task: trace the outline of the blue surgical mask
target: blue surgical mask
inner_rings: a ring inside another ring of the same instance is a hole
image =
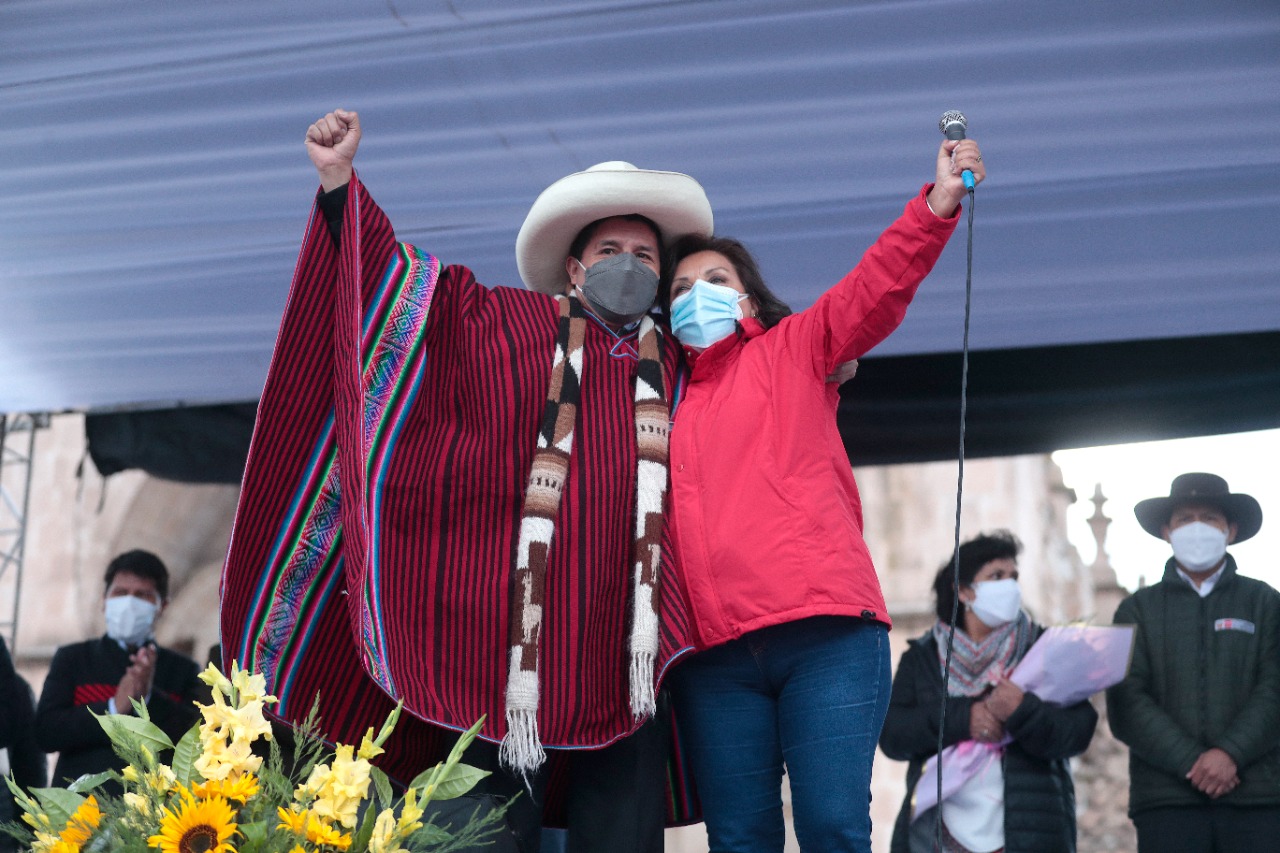
[[[743,315],[740,303],[748,297],[730,287],[713,284],[700,279],[695,281],[690,289],[673,300],[670,307],[672,330],[677,339],[687,346],[704,349],[732,334]]]

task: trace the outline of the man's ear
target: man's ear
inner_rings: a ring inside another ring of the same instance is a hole
[[[568,279],[563,291],[567,296],[573,291],[574,287],[582,284],[585,271],[580,261],[571,255],[565,259],[565,267]]]
[[[1238,530],[1238,525],[1233,522],[1228,525],[1227,545],[1230,545],[1236,541]]]

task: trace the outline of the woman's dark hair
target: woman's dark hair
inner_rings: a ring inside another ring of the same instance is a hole
[[[117,574],[126,573],[153,581],[161,601],[167,601],[169,589],[169,574],[163,562],[153,553],[143,550],[133,550],[118,555],[108,564],[104,577],[104,588],[109,588]]]
[[[1022,548],[1022,544],[1016,536],[1007,530],[1000,530],[983,534],[959,545],[959,586],[969,586],[980,570],[991,561],[1005,558],[1016,559]],[[935,578],[934,589],[937,605],[936,609],[939,620],[945,624],[951,624],[951,617],[957,592],[953,585],[953,574],[955,562],[955,551],[952,555],[940,568]]]
[[[766,328],[771,328],[792,312],[788,305],[780,300],[765,284],[756,261],[748,249],[738,240],[725,237],[705,237],[698,235],[687,235],[675,241],[666,258],[657,301],[665,314],[669,311],[670,290],[676,267],[683,259],[698,252],[709,251],[720,253],[731,262],[747,294],[754,299],[759,309],[757,317]]]

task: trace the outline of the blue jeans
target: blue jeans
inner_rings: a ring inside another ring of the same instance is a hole
[[[811,618],[759,630],[691,657],[672,671],[673,698],[704,812],[712,853],[781,852],[785,839],[781,791],[783,768],[789,773],[796,837],[804,851],[870,851],[870,783],[873,760],[890,693],[890,657],[887,630],[882,624],[849,617]]]

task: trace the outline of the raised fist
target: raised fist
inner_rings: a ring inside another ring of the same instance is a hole
[[[319,174],[324,189],[328,191],[348,183],[352,173],[352,163],[358,147],[361,135],[358,113],[335,109],[308,127],[305,142],[308,153]]]

